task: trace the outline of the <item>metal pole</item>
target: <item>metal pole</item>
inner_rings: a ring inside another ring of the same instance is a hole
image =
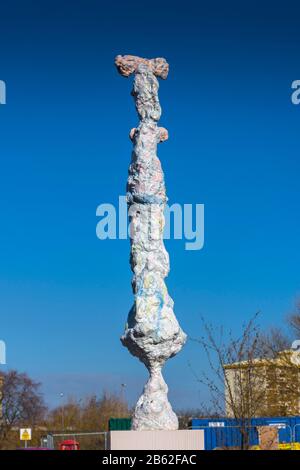
[[[127,384],[123,383],[121,385],[121,402],[124,403],[125,403],[125,389],[126,385]]]
[[[60,396],[62,400],[61,411],[61,418],[62,432],[64,429],[64,406],[63,401],[64,393],[60,393]]]

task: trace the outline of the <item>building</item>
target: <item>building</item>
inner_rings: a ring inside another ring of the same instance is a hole
[[[295,416],[300,415],[300,353],[297,351],[288,350],[282,351],[274,358],[270,359],[256,359],[224,365],[225,375],[225,392],[226,414],[229,417],[242,418],[247,418],[266,416]]]

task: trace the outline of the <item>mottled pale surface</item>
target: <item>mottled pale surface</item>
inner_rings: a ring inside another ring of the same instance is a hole
[[[158,127],[157,123],[161,115],[161,109],[158,96],[159,85],[156,75],[166,79],[168,67],[165,59],[140,59],[133,56],[117,56],[116,66],[122,75],[127,76],[131,73],[135,73],[133,89],[132,93],[140,120],[138,127],[131,130],[130,137],[133,142],[133,150],[127,186],[127,194],[129,217],[131,224],[131,266],[133,273],[132,285],[135,298],[134,304],[129,314],[125,332],[121,340],[131,353],[139,358],[149,370],[150,377],[136,406],[132,422],[132,430],[178,430],[178,420],[168,400],[168,388],[162,376],[161,370],[166,360],[178,353],[186,340],[186,335],[181,329],[173,311],[173,300],[169,295],[164,279],[169,273],[169,257],[163,242],[164,208],[167,200],[163,173],[160,161],[157,156],[157,144],[169,137],[166,129]]]
[[[146,59],[131,55],[127,55],[123,56],[119,55],[115,58],[115,64],[120,74],[126,77],[136,72],[139,65],[142,64],[146,65],[153,73],[155,75],[163,79],[166,79],[168,74],[169,68],[168,64],[164,58]]]

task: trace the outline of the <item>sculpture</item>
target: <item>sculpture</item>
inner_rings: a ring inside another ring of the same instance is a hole
[[[165,59],[161,58],[149,60],[127,55],[116,57],[115,64],[121,75],[127,77],[131,74],[135,74],[132,94],[135,100],[136,108],[140,121],[138,127],[131,130],[130,137],[134,145],[127,184],[127,197],[129,220],[131,228],[131,253],[130,262],[133,273],[132,286],[135,299],[134,304],[129,313],[125,331],[121,340],[131,353],[142,361],[149,371],[149,378],[137,403],[132,420],[132,430],[178,430],[178,420],[168,400],[168,389],[161,372],[163,366],[168,359],[174,356],[180,351],[186,340],[186,335],[181,329],[173,311],[174,302],[169,295],[164,280],[169,272],[169,257],[163,242],[164,210],[167,200],[163,173],[160,161],[156,155],[157,143],[167,140],[168,136],[167,130],[156,125],[162,115],[158,95],[159,84],[156,76],[165,79],[168,74],[169,67]]]

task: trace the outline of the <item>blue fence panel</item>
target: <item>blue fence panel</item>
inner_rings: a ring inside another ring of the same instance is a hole
[[[295,417],[294,430],[294,442],[300,442],[300,417]]]
[[[246,424],[242,425],[241,421],[228,418],[222,419],[193,419],[191,424],[193,429],[204,429],[204,439],[205,449],[210,450],[219,447],[242,447],[242,442],[247,440],[242,430],[244,429],[249,438],[250,444],[254,445],[258,443],[258,434],[256,429]]]
[[[191,424],[192,429],[204,429],[204,442],[206,450],[211,450],[220,447],[241,447],[243,438],[242,428],[247,432],[249,439],[249,443],[251,446],[259,444],[257,427],[271,425],[278,427],[279,443],[290,443],[294,440],[300,443],[300,417],[263,417],[259,418],[252,418],[249,423],[242,424],[241,420],[237,420],[232,418],[206,418],[192,419]]]

